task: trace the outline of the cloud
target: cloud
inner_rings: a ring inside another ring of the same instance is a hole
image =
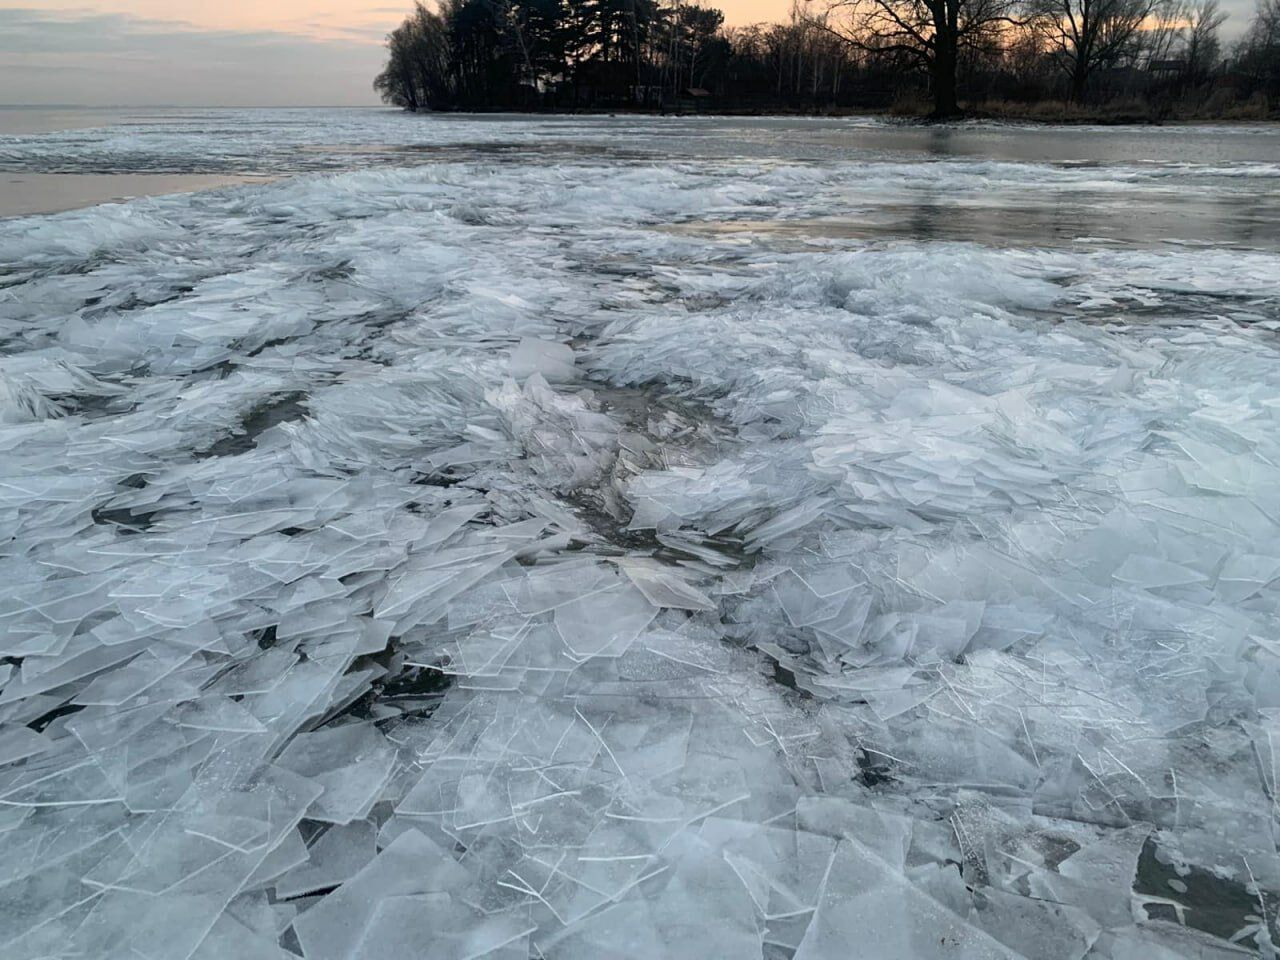
[[[119,13],[67,10],[55,12],[23,8],[0,8],[0,87],[4,100],[15,103],[223,105],[358,105],[376,102],[369,85],[382,64],[381,36],[356,28],[339,38],[328,39],[270,30],[205,29],[185,21],[148,19]]]

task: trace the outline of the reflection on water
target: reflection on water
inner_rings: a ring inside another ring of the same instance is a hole
[[[1086,203],[1076,194],[1028,200],[956,200],[936,190],[923,190],[906,200],[893,200],[866,207],[854,215],[798,219],[717,221],[695,220],[670,225],[664,229],[681,234],[712,236],[763,236],[785,241],[894,239],[964,241],[1000,246],[1062,246],[1080,242],[1140,246],[1216,245],[1280,250],[1280,198],[1213,194],[1195,197],[1172,193],[1109,197]]]
[[[1255,127],[1153,127],[1111,128],[963,123],[950,125],[905,124],[862,129],[853,138],[819,137],[819,142],[833,152],[854,145],[859,151],[877,151],[889,154],[915,154],[941,159],[982,158],[1006,162],[1095,164],[1146,163],[1218,164],[1280,161],[1280,132],[1274,125]]]
[[[599,166],[653,167],[656,184],[673,165],[735,164],[737,181],[749,192],[753,173],[778,163],[795,165],[797,198],[780,221],[781,210],[760,208],[757,220],[728,224],[690,195],[693,222],[677,225],[678,232],[769,235],[777,242],[881,238],[967,240],[998,245],[1053,246],[1087,241],[1148,246],[1178,243],[1280,249],[1280,124],[1106,128],[973,123],[928,125],[863,118],[456,115],[410,115],[390,109],[0,109],[0,214],[58,210],[133,195],[189,190],[241,181],[248,174],[276,176],[369,168],[530,161],[563,168],[566,177],[600,178]],[[806,170],[814,166],[845,172],[849,186],[836,206],[803,203]]]
[[[153,163],[162,158],[180,172],[214,172],[221,169],[286,172],[316,168],[321,153],[339,157],[384,152],[391,161],[399,150],[426,147],[542,149],[619,147],[660,161],[676,157],[839,160],[900,159],[980,159],[1014,163],[1137,164],[1280,164],[1280,128],[1277,124],[1122,127],[1023,125],[982,122],[935,125],[867,118],[586,116],[489,114],[411,115],[387,108],[189,109],[134,108],[113,110],[0,108],[0,166],[14,169],[4,150],[6,135],[43,133],[47,139],[25,144],[26,169],[47,169],[55,160],[69,170],[78,162]],[[57,157],[44,155],[42,148],[58,147]],[[199,142],[207,149],[182,149]],[[97,128],[86,138],[85,125]]]
[[[119,109],[103,108],[26,106],[0,106],[0,136],[40,134],[113,125],[127,119],[129,112]]]

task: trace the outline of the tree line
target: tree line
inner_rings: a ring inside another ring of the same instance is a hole
[[[727,28],[721,10],[679,0],[441,0],[436,10],[420,3],[387,38],[388,63],[373,83],[385,102],[412,110],[562,109],[759,110],[766,109],[911,108],[918,104],[937,118],[960,115],[963,105],[1061,102],[1081,106],[1133,101],[1146,110],[1181,109],[1238,116],[1267,116],[1280,99],[1280,0],[1261,0],[1243,36],[1229,47],[1220,40],[1225,16],[1216,0],[830,0],[824,8],[796,4],[786,22]]]

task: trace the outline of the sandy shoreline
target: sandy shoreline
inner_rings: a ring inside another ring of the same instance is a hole
[[[148,173],[108,174],[32,173],[4,172],[0,174],[0,217],[22,216],[56,213],[104,203],[124,201],[140,197],[189,192],[266,181],[265,177],[228,174],[152,174]]]

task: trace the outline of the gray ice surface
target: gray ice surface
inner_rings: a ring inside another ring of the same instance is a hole
[[[420,122],[449,151],[253,186],[0,222],[0,957],[369,960],[996,958],[1120,960],[1276,955],[1280,709],[1280,254],[1270,240],[1191,244],[1175,235],[931,238],[928,230],[844,233],[893,204],[995,205],[1004,224],[1033,190],[1080,214],[1163,208],[1180,191],[1225,209],[1271,210],[1280,167],[1254,155],[1169,159],[1170,130],[1150,133],[1149,156],[1085,164],[857,150],[859,132],[893,140],[882,124],[809,126],[683,121],[666,133],[685,153],[673,161],[612,120]],[[390,120],[314,115],[217,139],[188,125],[0,139],[0,164],[118,162],[169,170],[223,147],[272,158],[301,146],[387,137]],[[498,156],[480,146],[505,139],[527,148]]]

